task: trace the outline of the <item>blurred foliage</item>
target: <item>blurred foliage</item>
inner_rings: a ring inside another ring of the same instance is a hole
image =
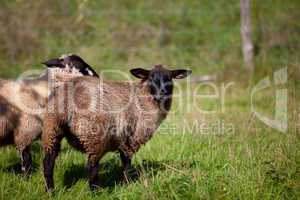
[[[14,1],[0,0],[0,59],[0,77],[15,77],[21,72],[27,69],[42,67],[40,63],[46,59],[68,53],[76,53],[80,55],[98,71],[102,69],[118,69],[127,70],[131,67],[142,66],[148,67],[158,63],[162,63],[171,66],[187,66],[193,69],[196,74],[218,74],[221,79],[236,78],[241,80],[245,77],[242,62],[240,38],[239,0],[221,0],[216,2],[207,0],[171,1],[140,1],[126,0],[122,1],[56,0],[30,1],[18,0]],[[256,65],[255,74],[261,76],[271,73],[277,68],[288,66],[292,68],[299,66],[300,28],[298,21],[300,17],[300,1],[268,0],[264,1],[252,0],[253,39],[255,44]]]

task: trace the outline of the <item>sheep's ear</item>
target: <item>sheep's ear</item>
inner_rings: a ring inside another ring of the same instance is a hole
[[[171,73],[172,78],[177,79],[181,79],[185,78],[191,74],[193,72],[190,70],[181,69],[179,70],[172,70]]]
[[[62,64],[62,60],[57,58],[49,60],[41,63],[45,65],[49,68],[57,67],[62,68],[66,67]]]
[[[148,78],[150,72],[151,71],[140,68],[134,68],[136,69],[131,69],[130,71],[132,75],[138,78],[143,79],[144,79],[144,80]]]

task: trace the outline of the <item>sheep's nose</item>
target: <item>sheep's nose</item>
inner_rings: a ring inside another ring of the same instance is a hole
[[[160,94],[163,95],[167,93],[167,90],[164,88],[163,87],[160,91]]]
[[[162,98],[163,98],[168,94],[166,92],[161,90],[159,93],[159,97]]]

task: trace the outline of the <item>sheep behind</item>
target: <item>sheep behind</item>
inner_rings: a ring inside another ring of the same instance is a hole
[[[83,73],[78,71],[90,67],[86,65],[82,66],[76,55],[72,55],[59,58],[53,59],[44,63],[46,65],[50,68],[47,73],[35,79],[14,81],[16,80],[0,80],[0,146],[9,145],[15,145],[21,156],[22,162],[22,170],[24,175],[28,175],[31,169],[31,156],[29,150],[29,145],[41,135],[44,110],[48,96],[50,84],[54,81],[54,87],[72,78],[85,75]],[[74,63],[74,57],[76,61],[76,66]],[[79,69],[73,71],[74,67]]]

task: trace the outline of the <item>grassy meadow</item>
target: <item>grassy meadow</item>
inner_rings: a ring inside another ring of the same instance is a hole
[[[190,81],[180,81],[176,89],[171,113],[153,137],[134,157],[133,164],[136,170],[129,182],[125,182],[122,178],[120,156],[115,153],[109,153],[101,160],[99,173],[102,187],[93,193],[89,190],[85,169],[85,155],[72,149],[64,140],[61,152],[56,162],[55,177],[56,188],[54,195],[45,192],[41,161],[43,157],[40,141],[35,142],[31,147],[34,159],[34,172],[29,179],[22,178],[19,154],[13,147],[0,147],[0,199],[172,199],[300,199],[300,193],[300,61],[300,11],[299,1],[269,0],[252,0],[253,41],[255,46],[255,69],[251,78],[244,68],[241,49],[239,7],[239,0],[230,0],[210,1],[206,0],[170,1],[115,1],[72,0],[46,1],[0,0],[0,78],[17,78],[20,73],[32,69],[43,69],[41,62],[65,53],[76,53],[86,60],[99,73],[106,70],[120,70],[125,72],[134,67],[149,67],[161,63],[173,68],[188,67],[194,71]],[[276,97],[278,89],[285,89],[287,93],[287,108],[288,126],[286,131],[281,132],[265,124],[251,113],[251,92],[257,83],[266,77],[270,78],[271,86],[255,95],[254,104],[258,111],[271,118],[275,115]],[[287,68],[287,81],[282,85],[274,85],[274,72]],[[202,75],[214,75],[218,79],[210,83],[198,83],[193,80]],[[106,73],[104,78],[121,79],[119,75]]]

